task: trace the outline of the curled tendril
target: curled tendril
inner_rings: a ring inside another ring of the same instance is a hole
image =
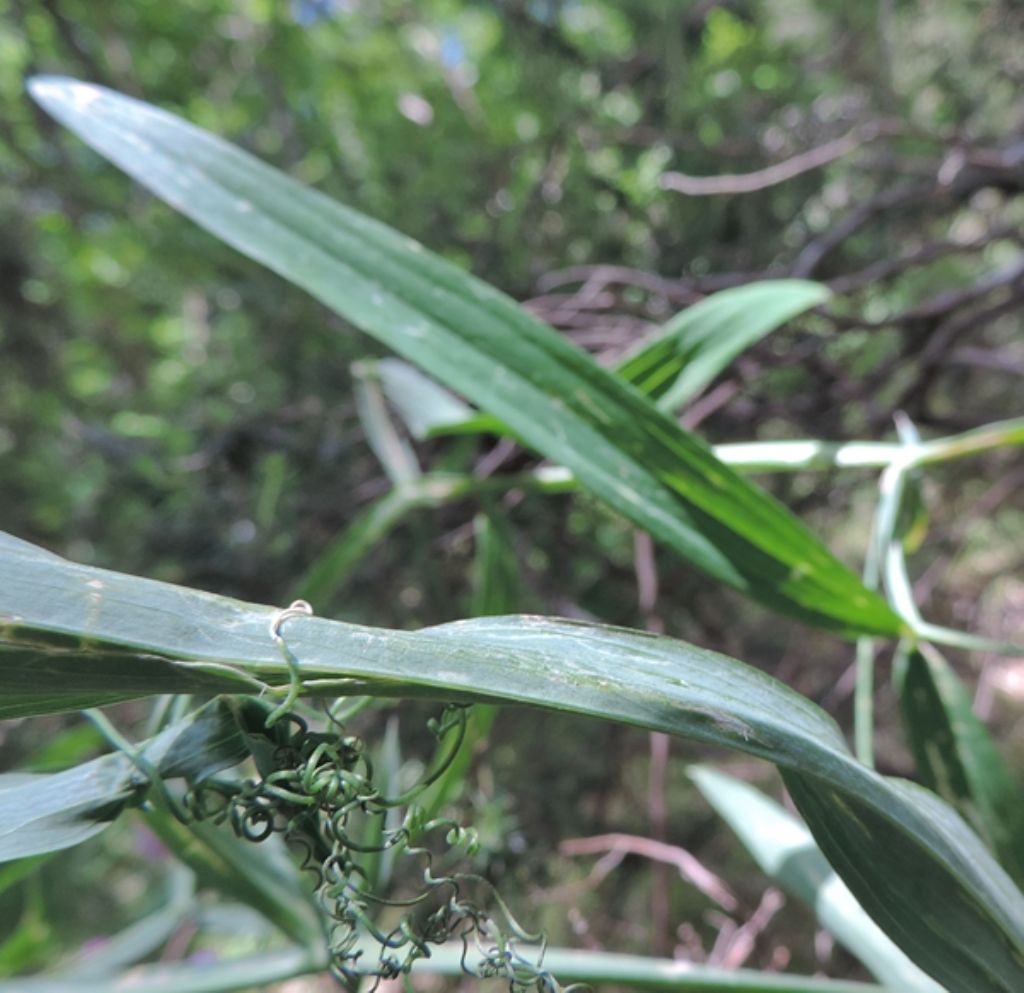
[[[250,735],[261,743],[257,762],[261,777],[239,781],[211,777],[187,791],[183,806],[188,819],[228,823],[239,836],[256,843],[278,834],[301,853],[301,867],[314,877],[317,897],[326,918],[331,972],[350,987],[367,979],[384,980],[407,974],[415,960],[430,956],[430,947],[452,940],[461,941],[463,970],[478,977],[505,977],[512,993],[558,993],[560,987],[542,965],[544,945],[542,936],[529,934],[518,924],[493,887],[478,875],[440,871],[441,857],[433,850],[446,845],[445,859],[454,853],[475,854],[480,844],[475,831],[449,819],[432,817],[413,801],[449,769],[467,730],[467,707],[452,704],[427,725],[436,740],[436,753],[417,785],[395,796],[384,795],[374,784],[374,770],[363,741],[346,733],[329,713],[330,731],[314,731],[290,708],[298,677],[297,662],[288,661],[294,682],[282,704],[272,710],[261,704],[261,727],[249,728]],[[424,867],[415,894],[394,899],[375,892],[369,864],[393,852],[418,861]],[[278,629],[288,617],[309,612],[299,603],[274,615],[270,630],[284,652],[288,652]],[[468,894],[481,893],[499,909],[500,923],[483,911]],[[540,952],[532,957],[518,950],[520,943]],[[390,921],[387,930],[376,922],[383,917]],[[402,911],[395,925],[393,914]]]
[[[288,608],[274,612],[270,622],[270,635],[278,645],[289,672],[290,682],[286,697],[268,716],[266,722],[267,727],[271,727],[290,712],[301,692],[301,675],[298,661],[279,632],[281,626],[288,618],[296,616],[310,616],[314,613],[311,605],[303,600],[296,600]]]

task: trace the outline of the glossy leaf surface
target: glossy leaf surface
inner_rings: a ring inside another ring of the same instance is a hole
[[[168,203],[229,244],[303,288],[338,313],[508,425],[526,444],[572,470],[584,488],[709,574],[777,610],[844,633],[897,634],[901,627],[897,616],[783,507],[718,460],[704,443],[684,431],[643,396],[504,295],[425,250],[422,245],[299,184],[238,149],[169,114],[105,89],[65,79],[44,77],[30,83],[31,94],[47,111]]]
[[[311,617],[293,617],[283,629],[308,693],[353,693],[526,704],[658,730],[736,749],[777,764],[817,843],[864,908],[913,960],[954,993],[1016,993],[1024,984],[1024,898],[961,819],[930,792],[874,773],[853,760],[836,725],[817,707],[768,676],[727,657],[666,638],[583,623],[533,617],[484,618],[409,633],[367,628]],[[74,690],[91,693],[90,654],[119,658],[127,683],[135,660],[157,656],[186,683],[194,672],[231,672],[278,687],[288,681],[288,668],[268,630],[273,609],[66,562],[20,541],[0,542],[0,629],[14,659],[22,642],[35,654],[49,644],[59,646],[46,678],[59,677],[71,706]],[[15,695],[0,707],[19,706]]]

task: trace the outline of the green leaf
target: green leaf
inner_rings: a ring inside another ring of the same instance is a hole
[[[73,846],[100,832],[127,806],[140,801],[147,785],[146,780],[136,771],[127,757],[115,753],[56,774],[9,774],[0,776],[0,861],[20,859]]]
[[[188,693],[247,692],[254,685],[236,672],[197,669],[187,672],[156,657],[134,657],[132,666],[127,670],[119,652],[90,651],[84,647],[45,647],[28,644],[16,646],[4,644],[4,632],[0,629],[0,667],[4,680],[4,699],[0,701],[0,710],[5,718],[90,708],[166,692]],[[57,674],[65,670],[61,655],[78,660],[84,653],[89,655],[91,675],[88,685],[73,686],[63,683]],[[48,670],[53,672],[54,679],[46,679]]]
[[[140,804],[150,785],[149,778],[126,754],[113,753],[55,774],[10,773],[0,776],[0,862],[22,859],[71,847],[102,831],[128,807]],[[145,762],[159,768],[164,776],[207,773],[239,761],[237,730],[231,734],[232,717],[223,703],[198,710],[194,716],[170,727],[142,747],[141,755]],[[0,672],[6,674],[1,661]]]
[[[23,859],[13,866],[16,870],[27,864],[26,856],[67,848],[103,830],[129,806],[136,806],[148,795],[147,823],[184,864],[190,867],[204,885],[223,891],[254,907],[292,939],[305,943],[316,942],[322,927],[313,901],[283,847],[268,842],[256,847],[225,830],[206,823],[183,824],[168,810],[160,791],[150,791],[151,779],[127,754],[115,753],[54,775],[10,774],[0,777],[0,860]],[[154,768],[162,779],[184,777],[193,783],[237,763],[249,753],[240,730],[242,708],[230,700],[217,700],[138,747],[141,764]],[[129,934],[117,947],[130,949],[154,938],[180,908],[181,901]],[[111,951],[112,962],[122,952]]]
[[[784,508],[719,461],[705,444],[683,430],[636,391],[499,292],[425,250],[419,244],[299,184],[234,147],[162,111],[105,89],[65,79],[44,77],[30,83],[31,94],[49,112],[144,185],[218,237],[306,290],[344,317],[508,425],[523,442],[573,471],[583,487],[714,577],[780,611],[843,633],[897,634],[900,620]]]
[[[872,772],[852,758],[836,725],[817,707],[765,674],[729,658],[667,638],[582,623],[531,617],[483,618],[413,632],[377,630],[313,617],[290,618],[286,638],[309,694],[353,693],[531,705],[620,722],[736,749],[777,764],[818,845],[868,913],[912,959],[954,993],[1015,993],[1024,987],[1024,897],[962,820],[932,793]],[[162,657],[170,667],[181,666],[185,682],[197,664],[236,670],[285,691],[290,672],[268,630],[273,609],[61,561],[20,542],[0,543],[0,620],[4,637],[38,644],[75,638],[120,657],[128,681],[134,657]],[[88,688],[90,655],[57,651],[58,665],[45,677]]]
[[[646,990],[691,991],[698,993],[882,993],[881,987],[868,983],[762,972],[746,969],[731,970],[701,965],[686,961],[596,951],[550,948],[545,951],[543,966],[561,983],[577,982],[592,985],[594,989],[615,988],[634,988]],[[413,974],[438,974],[457,977],[462,975],[463,946],[446,945],[432,950],[430,958],[419,959],[413,966]],[[466,959],[472,967],[474,958],[471,953]]]
[[[421,475],[421,470],[414,451],[406,438],[402,437],[396,429],[386,405],[384,392],[374,361],[362,361],[353,364],[352,369],[355,386],[356,406],[365,437],[368,443],[393,485],[399,486],[406,482],[413,481]]]
[[[103,993],[133,991],[148,993],[224,993],[228,991],[261,988],[298,976],[324,970],[326,964],[323,957],[308,948],[295,947],[250,957],[218,962],[153,964],[134,969],[119,976],[90,979],[44,976],[24,977],[0,982],[0,993]]]
[[[394,358],[377,360],[374,364],[383,389],[389,401],[393,404],[414,437],[421,440],[452,433],[462,433],[478,430],[483,419],[480,414],[438,383],[407,362]]]
[[[941,987],[917,968],[892,942],[864,911],[850,891],[834,872],[815,843],[809,830],[779,804],[747,783],[708,767],[690,767],[689,774],[707,801],[728,824],[763,871],[813,910],[821,924],[889,989],[903,993],[942,993]]]
[[[1024,899],[1005,873],[993,871],[995,863],[982,843],[953,811],[930,792],[914,784],[892,779],[884,780],[890,809],[913,811],[923,845],[905,845],[904,827],[869,799],[782,768],[784,783],[824,854],[868,913],[911,959],[954,993],[988,990],[1012,990],[1020,987],[1024,960],[1024,947],[1020,933],[1024,926]],[[950,888],[934,858],[941,852],[939,860],[963,880],[972,877],[981,887]],[[1001,906],[1008,929],[977,926],[981,918]]]
[[[827,288],[817,283],[793,279],[764,281],[722,291],[686,309],[664,325],[660,331],[617,365],[616,370],[621,377],[655,400],[662,410],[675,411],[702,390],[744,350],[798,314],[827,300],[831,294]]]
[[[505,520],[490,513],[480,513],[474,520],[475,554],[473,573],[473,595],[470,613],[475,617],[490,616],[510,613],[520,607],[520,583],[519,566],[512,539]]]
[[[906,653],[901,659],[896,674],[901,710],[919,775],[926,785],[952,803],[992,848],[1008,871],[1018,880],[1024,879],[1024,801],[1010,768],[983,723],[974,713],[970,696],[945,659],[932,647],[923,645]]]
[[[799,314],[828,300],[831,294],[826,286],[803,280],[765,280],[717,293],[681,312],[617,364],[614,372],[669,412],[677,409],[707,386],[738,354]],[[394,359],[380,361],[380,375],[386,392],[418,439],[471,431],[501,431],[504,425],[489,420],[409,364]]]
[[[193,713],[184,729],[175,734],[170,744],[159,758],[157,769],[163,779],[183,778],[192,783],[201,783],[211,775],[239,764],[248,756],[249,751],[234,717],[234,710],[230,701],[220,700]],[[154,750],[151,744],[143,753],[148,755]]]

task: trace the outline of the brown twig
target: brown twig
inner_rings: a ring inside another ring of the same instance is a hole
[[[956,348],[950,355],[948,361],[953,364],[979,368],[1000,372],[1015,376],[1024,376],[1024,350],[1019,349],[1013,350],[1009,348],[998,350],[992,350],[968,346]]]
[[[902,132],[903,127],[891,121],[875,121],[855,128],[845,135],[768,167],[749,173],[698,177],[676,172],[665,173],[661,178],[661,188],[691,196],[731,195],[751,193],[775,186],[830,163],[881,137]]]
[[[638,287],[658,296],[684,304],[696,302],[702,295],[680,281],[665,278],[645,271],[617,265],[591,265],[569,267],[546,273],[537,280],[537,287],[542,292],[547,293],[559,287],[579,283],[587,287],[586,292],[579,294],[585,297],[592,296],[608,286],[621,285]]]
[[[706,394],[700,397],[682,413],[679,419],[681,425],[688,430],[695,430],[702,422],[737,396],[740,391],[741,387],[737,381],[730,379],[719,384]]]
[[[734,912],[738,906],[737,899],[725,882],[707,869],[688,851],[680,847],[651,839],[622,833],[611,833],[584,838],[568,839],[559,844],[559,853],[570,857],[595,854],[620,855],[634,854],[650,860],[676,866],[680,876],[727,911]]]
[[[650,831],[653,839],[664,844],[667,838],[667,772],[670,750],[669,735],[653,731],[649,735],[648,814]],[[634,534],[634,569],[636,580],[638,607],[644,617],[647,630],[659,633],[664,631],[664,621],[656,612],[659,589],[659,578],[653,541],[648,533],[638,530]],[[666,863],[660,862],[652,866],[651,885],[651,950],[654,955],[665,956],[670,950],[668,875]]]
[[[785,904],[785,898],[779,890],[773,887],[766,889],[756,910],[743,925],[736,927],[734,922],[727,918],[722,918],[719,936],[708,958],[708,963],[727,969],[739,969],[753,953],[757,937],[763,932],[774,917]]]
[[[993,292],[1010,287],[1024,279],[1024,256],[1011,265],[987,274],[968,286],[942,291],[919,303],[885,318],[875,319],[839,314],[827,307],[816,308],[815,312],[841,328],[880,329],[890,327],[918,325],[927,332],[928,348],[932,354],[945,350],[947,334],[957,336],[963,329],[960,324],[977,327],[982,319],[988,321],[1002,312],[1003,303],[966,315],[957,313],[970,305],[981,301]],[[952,325],[952,331],[939,332],[931,325],[938,321]],[[996,312],[991,316],[987,316],[990,309]]]

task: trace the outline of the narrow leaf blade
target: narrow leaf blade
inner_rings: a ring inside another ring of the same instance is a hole
[[[888,988],[906,993],[942,993],[941,987],[916,967],[868,916],[825,859],[807,828],[780,805],[752,786],[709,767],[691,767],[689,773],[705,798],[736,834],[762,870],[815,912],[822,925],[851,952]]]
[[[621,377],[655,400],[663,410],[674,411],[698,394],[743,351],[795,316],[827,300],[831,293],[826,287],[809,281],[792,279],[762,281],[719,292],[686,309],[664,325],[662,329],[619,363],[616,370]]]
[[[449,391],[415,367],[399,359],[381,359],[374,364],[385,394],[398,411],[414,437],[421,440],[456,431],[461,433],[470,423],[479,418],[479,414]]]
[[[988,842],[1006,868],[1018,881],[1024,878],[1024,801],[1008,765],[983,723],[973,712],[970,696],[945,659],[929,645],[909,651],[902,662],[898,679],[900,706],[921,781],[952,804]]]
[[[583,623],[534,617],[480,618],[413,632],[373,629],[312,617],[290,619],[287,639],[308,691],[332,696],[340,692],[531,705],[628,724],[732,748],[777,764],[820,848],[865,909],[912,959],[954,993],[1015,993],[1024,987],[1024,897],[962,820],[932,793],[875,773],[853,760],[835,723],[811,703],[764,673],[723,656],[668,638]],[[0,625],[7,639],[84,639],[97,649],[120,652],[128,669],[133,658],[157,655],[188,669],[197,662],[231,669],[272,685],[287,685],[290,672],[267,628],[274,609],[78,565],[31,552],[31,545],[0,542]],[[88,686],[89,655],[63,654],[63,678]],[[102,583],[102,601],[95,601],[96,582]]]
[[[124,810],[143,801],[150,784],[148,776],[126,755],[116,752],[53,774],[0,774],[0,863],[27,858],[72,847],[104,830]],[[234,723],[224,705],[215,703],[198,711],[188,719],[173,725],[145,744],[142,753],[143,759],[167,776],[200,775],[235,763],[241,759]]]
[[[649,401],[504,295],[423,249],[421,245],[295,182],[234,147],[162,111],[105,89],[64,79],[44,77],[30,82],[31,95],[51,114],[160,197],[229,244],[303,288],[344,317],[507,424],[528,445],[572,470],[585,488],[707,572],[777,610],[843,633],[898,634],[900,620],[785,509],[716,458],[709,448],[656,409]]]

